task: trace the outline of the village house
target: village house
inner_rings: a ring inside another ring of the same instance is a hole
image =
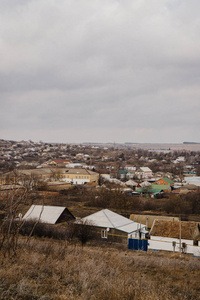
[[[150,178],[152,177],[152,170],[148,167],[140,167],[135,173],[135,174],[139,179]]]
[[[170,185],[152,184],[151,185],[147,185],[143,187],[140,187],[136,189],[137,192],[147,196],[150,195],[152,195],[152,197],[156,197],[157,195],[162,193],[171,192],[171,187]]]
[[[163,185],[168,185],[173,186],[174,185],[174,181],[167,177],[162,177],[164,178],[161,178],[154,182],[154,184]]]
[[[136,167],[132,165],[126,165],[124,168],[125,170],[133,172],[134,171],[136,171]]]
[[[120,170],[118,171],[120,179],[133,179],[134,177],[134,172],[129,171],[125,170]]]
[[[53,160],[52,160],[48,162],[45,163],[48,165],[58,167],[65,167],[67,163],[68,164],[72,161],[69,159],[55,159]]]
[[[129,180],[125,182],[125,185],[132,188],[133,190],[137,189],[135,188],[138,187],[138,183],[132,180]]]
[[[104,209],[79,220],[75,222],[78,224],[87,224],[94,227],[98,238],[105,240],[103,241],[122,242],[127,243],[127,238],[135,238],[144,239],[148,232],[144,224],[138,223],[118,214],[107,209]]]

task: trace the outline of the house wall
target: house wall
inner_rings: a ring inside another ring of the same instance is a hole
[[[165,185],[169,185],[169,183],[168,183],[162,179],[157,180],[159,181],[153,182],[156,184]]]
[[[129,234],[125,232],[115,229],[109,229],[109,231],[108,232],[107,229],[108,228],[104,228],[96,227],[95,230],[97,234],[98,239],[99,239],[106,242],[113,242],[122,243],[127,245],[128,243],[128,238],[138,238],[145,239],[145,234],[141,233],[141,237],[140,237],[138,232],[136,232]],[[103,238],[102,235],[102,231],[106,231],[107,231],[107,236],[107,238]]]
[[[75,218],[66,207],[65,209],[56,222],[56,224],[64,222],[67,222],[75,219]]]
[[[200,257],[200,241],[198,245],[199,246],[193,246],[193,255],[196,256]]]
[[[104,242],[122,243],[127,245],[128,243],[128,234],[124,232],[114,229],[109,229],[109,231],[107,231],[107,228],[99,227],[95,227],[94,230],[96,234],[95,238]],[[107,237],[102,237],[103,235],[103,231],[105,231]]]
[[[91,174],[90,177],[90,181],[93,182],[98,183],[99,178],[99,174]]]
[[[128,234],[128,238],[138,238],[145,239],[145,234],[143,233],[141,233],[141,237],[138,232],[134,232],[130,234]]]
[[[63,181],[67,181],[66,182],[75,184],[79,185],[84,184],[90,182],[90,175],[84,175],[78,174],[80,175],[71,174],[67,174],[69,175],[65,175],[65,178],[64,176]]]
[[[155,236],[151,236],[148,244],[148,249],[163,250],[168,251],[172,251],[179,252],[180,250],[179,246],[180,244],[180,240],[176,238],[171,238]],[[193,254],[194,252],[194,248],[198,247],[197,246],[193,246],[193,240],[191,240],[181,239],[181,243],[185,243],[186,244],[186,248],[184,252]],[[173,243],[173,242],[177,242],[174,250]]]
[[[99,183],[98,182],[99,175],[97,174],[92,175],[88,174],[84,174],[80,172],[81,173],[72,174],[68,173],[63,175],[62,178],[62,180],[67,182],[69,183],[73,182],[71,183],[79,185],[91,182]]]

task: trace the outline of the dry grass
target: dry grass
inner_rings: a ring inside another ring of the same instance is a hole
[[[54,299],[58,300],[65,299],[121,299],[165,299],[191,299],[199,299],[200,295],[199,277],[200,273],[200,259],[187,256],[180,257],[178,255],[166,254],[156,254],[136,252],[132,251],[113,248],[92,246],[83,248],[78,245],[69,245],[63,241],[62,242],[45,239],[34,239],[31,240],[29,245],[22,247],[18,254],[17,258],[12,260],[2,258],[0,272],[0,299],[40,299],[45,300]]]

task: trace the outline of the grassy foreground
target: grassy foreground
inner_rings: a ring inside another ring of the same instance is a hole
[[[78,245],[70,245],[64,242],[58,242],[46,239],[37,239],[33,238],[28,245],[21,247],[16,258],[11,259],[1,257],[0,280],[0,299],[39,299],[43,300],[56,299],[102,299],[156,299],[200,299],[200,287],[199,283],[200,273],[200,259],[188,256],[184,256],[180,257],[176,254],[161,253],[153,254],[120,249],[105,246],[101,247],[95,246],[87,246],[83,248]]]

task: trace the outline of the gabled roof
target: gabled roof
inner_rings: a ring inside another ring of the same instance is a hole
[[[148,181],[144,181],[141,183],[140,184],[141,187],[146,187],[151,186],[151,182],[150,184]]]
[[[156,188],[158,189],[152,188],[150,187],[149,189],[149,186],[147,190],[147,187],[143,187],[145,188],[139,188],[136,190],[138,193],[142,193],[140,192],[144,193],[148,194],[148,193],[152,194],[156,194],[161,192],[164,190],[161,188]]]
[[[82,219],[82,221],[86,221],[91,222],[91,224],[98,227],[111,228],[123,231],[123,232],[130,233],[136,231],[140,229],[140,223],[133,222],[133,221],[107,209],[104,209],[100,211],[90,215]],[[141,225],[142,231],[146,230],[145,229],[145,225]]]
[[[146,186],[142,188],[138,188],[137,190],[138,192],[153,193],[158,193],[162,191],[164,191],[171,190],[171,186],[169,185],[151,184],[153,185]]]
[[[140,170],[144,172],[152,172],[152,170],[148,167],[140,167]]]
[[[156,219],[154,223],[150,232],[151,237],[152,236],[157,236],[173,238],[179,238],[180,234],[180,222],[178,221],[168,221],[160,220]],[[183,239],[194,240],[199,234],[199,226],[197,222],[191,222],[181,221],[181,238]]]
[[[170,190],[171,188],[171,186],[169,185],[153,184],[150,186],[150,188],[155,189]]]
[[[162,180],[168,183],[169,184],[174,184],[174,180],[173,182],[170,178],[166,177],[164,177],[159,179],[156,181]]]
[[[121,174],[124,175],[122,174],[127,174],[129,172],[126,170],[122,170],[122,169],[118,171],[120,175]]]
[[[30,220],[34,220],[39,221],[45,223],[51,224],[55,224],[56,223],[63,213],[65,211],[74,218],[74,216],[70,213],[66,207],[52,206],[34,205],[32,205],[25,215],[24,214],[23,220],[29,221]]]
[[[138,184],[138,183],[132,180],[129,180],[124,183],[128,186],[137,186]]]

